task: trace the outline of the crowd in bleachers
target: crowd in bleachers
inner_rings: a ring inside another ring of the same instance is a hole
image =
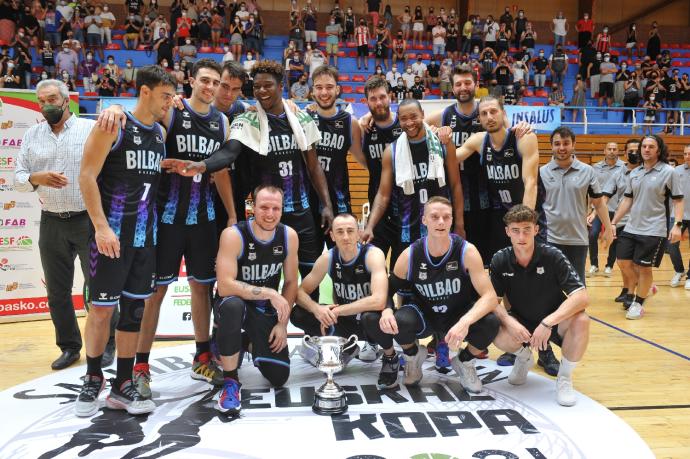
[[[548,104],[566,108],[593,105],[612,107],[642,107],[646,124],[660,122],[663,108],[690,108],[690,81],[675,59],[690,57],[690,45],[662,45],[658,26],[654,23],[644,44],[634,23],[627,28],[625,44],[614,42],[605,24],[597,24],[586,14],[574,23],[578,41],[566,40],[571,25],[561,11],[555,15],[550,26],[552,37],[539,37],[525,11],[506,8],[498,20],[471,14],[463,24],[454,9],[407,7],[398,12],[378,0],[366,1],[367,14],[356,14],[351,7],[342,7],[337,0],[325,16],[308,0],[303,5],[293,0],[288,14],[288,43],[282,54],[286,70],[286,92],[296,100],[309,100],[310,73],[324,62],[339,66],[349,82],[360,83],[377,76],[387,79],[394,98],[452,97],[450,78],[452,67],[460,63],[472,66],[479,80],[478,95],[491,94],[502,97],[507,104]],[[265,27],[258,1],[175,0],[165,15],[154,0],[126,0],[126,17],[117,17],[109,6],[84,0],[70,3],[66,0],[26,3],[4,0],[0,9],[0,20],[12,20],[16,25],[16,35],[1,43],[0,84],[10,88],[30,88],[39,80],[55,76],[64,80],[70,88],[81,87],[86,95],[109,96],[132,92],[137,66],[131,59],[119,63],[109,51],[122,49],[145,51],[176,75],[179,93],[189,93],[189,71],[200,53],[222,54],[222,60],[240,60],[248,72],[264,53]],[[340,96],[355,101],[359,85],[345,86]],[[669,111],[666,130],[672,133],[679,120],[677,114]],[[571,109],[571,121],[577,121],[580,110]],[[251,82],[244,87],[245,97],[251,97]],[[627,109],[622,122],[629,122],[633,113]],[[348,63],[356,57],[356,69]]]

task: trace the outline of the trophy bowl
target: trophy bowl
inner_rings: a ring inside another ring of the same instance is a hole
[[[358,336],[352,335],[348,338],[333,336],[312,337],[306,334],[303,338],[303,345],[311,349],[317,354],[315,367],[326,374],[326,382],[316,390],[314,402],[312,408],[313,412],[320,415],[326,415],[341,414],[347,411],[347,401],[343,390],[333,379],[333,375],[344,368],[343,352],[357,345]]]

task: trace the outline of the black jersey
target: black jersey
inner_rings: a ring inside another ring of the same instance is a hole
[[[184,110],[174,109],[169,126],[170,131],[166,144],[169,157],[185,160],[200,161],[206,159],[224,144],[226,136],[226,117],[212,105],[207,115],[195,113],[187,102],[183,100]],[[210,173],[206,172],[192,177],[185,177],[175,174],[165,174],[162,179],[159,194],[159,205],[161,209],[161,222],[168,224],[177,223],[191,225],[215,220],[215,213],[213,193],[210,183]]]
[[[461,237],[452,233],[449,235],[451,244],[448,252],[435,263],[428,251],[427,241],[426,237],[417,240],[410,246],[408,274],[407,278],[412,285],[412,299],[430,319],[437,321],[446,318],[455,320],[469,310],[478,297],[464,264],[464,257],[468,243]]]
[[[253,219],[239,222],[234,226],[241,236],[243,241],[243,248],[237,259],[237,280],[253,286],[264,287],[278,290],[283,271],[283,264],[288,252],[288,237],[287,226],[279,223],[275,228],[273,238],[266,241],[258,238],[253,234],[252,225]],[[269,300],[261,300],[254,302],[259,305],[268,304]]]
[[[390,201],[397,202],[397,220],[400,230],[400,242],[410,243],[427,234],[426,226],[421,223],[424,210],[424,205],[432,196],[440,196],[450,199],[449,188],[447,184],[441,187],[436,179],[428,179],[429,150],[427,145],[426,136],[422,140],[415,142],[410,142],[410,149],[413,167],[414,181],[414,193],[409,195],[404,194],[403,189],[395,184]],[[396,141],[392,144],[393,164],[395,163],[396,150],[399,148]],[[393,166],[393,183],[397,184],[395,168]],[[443,159],[445,160],[446,151],[443,146]],[[449,177],[446,169],[445,178]]]
[[[337,114],[332,117],[324,117],[317,112],[307,111],[317,124],[322,137],[316,146],[317,156],[326,178],[330,198],[335,214],[347,212],[351,213],[351,202],[349,186],[349,177],[347,159],[347,155],[352,143],[352,114],[340,109]]]
[[[402,134],[402,129],[396,116],[393,122],[389,125],[385,127],[381,127],[374,124],[369,132],[363,135],[362,150],[366,159],[369,176],[368,199],[372,206],[380,184],[382,165],[382,159],[385,148]]]
[[[118,237],[122,246],[137,247],[150,247],[156,245],[156,196],[161,176],[160,162],[167,155],[162,127],[157,123],[146,125],[137,120],[131,113],[126,112],[127,120],[124,129],[120,130],[116,141],[106,158],[98,178],[98,184],[101,197],[101,203],[110,227]]]
[[[229,167],[229,172],[231,177],[233,196],[235,203],[235,208],[238,214],[237,216],[238,220],[245,220],[245,215],[241,212],[245,207],[245,201],[250,192],[250,184],[247,175],[249,169],[247,159],[248,155],[241,154]],[[240,114],[246,111],[245,105],[241,101],[236,101],[225,114],[230,123]],[[216,205],[222,205],[221,199],[216,199]]]
[[[496,149],[491,145],[490,136],[486,134],[480,156],[482,168],[482,176],[486,181],[492,208],[507,210],[513,206],[522,202],[524,193],[524,184],[522,178],[522,158],[518,150],[516,137],[514,131],[508,129],[504,143],[500,149]]]
[[[490,204],[485,182],[480,180],[481,165],[479,155],[474,154],[459,164],[464,200],[464,211],[470,211],[489,208]],[[442,126],[449,126],[452,130],[452,136],[455,146],[459,147],[464,144],[471,134],[483,131],[478,115],[477,107],[470,116],[465,115],[457,110],[457,104],[454,104],[444,109],[442,116]]]
[[[249,165],[251,172],[251,189],[261,184],[270,184],[280,188],[284,191],[283,213],[300,212],[309,208],[309,190],[311,185],[302,152],[299,148],[285,114],[278,116],[267,113],[269,128],[269,143],[267,155],[262,155],[250,149],[245,148],[243,154],[247,153]]]
[[[333,282],[333,300],[336,305],[348,304],[371,295],[371,274],[368,269],[366,263],[366,256],[371,245],[368,244],[359,246],[357,255],[346,264],[341,258],[338,248],[334,246],[329,252],[330,261],[329,264],[329,275]]]

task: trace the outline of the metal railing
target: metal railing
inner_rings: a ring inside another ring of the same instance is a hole
[[[654,123],[647,123],[638,119],[638,117],[643,118],[647,109],[642,107],[609,107],[587,106],[563,106],[562,111],[563,125],[572,126],[582,126],[584,134],[594,133],[592,127],[603,126],[609,127],[614,126],[625,128],[629,127],[631,135],[637,134],[649,127],[656,133],[661,132],[668,124],[660,120],[667,121],[670,113],[676,113],[675,123],[673,125],[673,135],[685,135],[685,130],[690,128],[690,108],[685,109],[675,108],[658,108]],[[633,115],[631,120],[623,124],[618,119],[614,120],[606,119],[606,114],[614,113],[618,115],[625,111],[629,111],[633,110]],[[574,122],[569,120],[574,110],[578,110],[582,115],[582,121],[576,121]],[[595,113],[604,113],[604,119],[593,121],[591,115]]]

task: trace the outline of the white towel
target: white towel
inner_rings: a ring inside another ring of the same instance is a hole
[[[414,184],[414,173],[410,146],[409,141],[405,132],[403,132],[394,143],[392,147],[395,153],[394,157],[395,161],[393,165],[395,172],[396,184],[402,188],[404,194],[409,195],[415,193]],[[429,159],[427,177],[428,180],[437,180],[440,188],[446,185],[444,166],[443,148],[437,136],[430,130],[428,125],[424,122],[424,126],[426,133],[426,142],[429,153]]]
[[[285,104],[284,98],[282,101],[285,113],[289,124],[294,134],[296,143],[301,151],[306,151],[314,142],[308,143],[308,141],[304,131],[296,115]],[[265,156],[268,154],[269,142],[269,128],[267,115],[260,103],[257,102],[256,106],[259,120],[260,133],[259,154]]]

